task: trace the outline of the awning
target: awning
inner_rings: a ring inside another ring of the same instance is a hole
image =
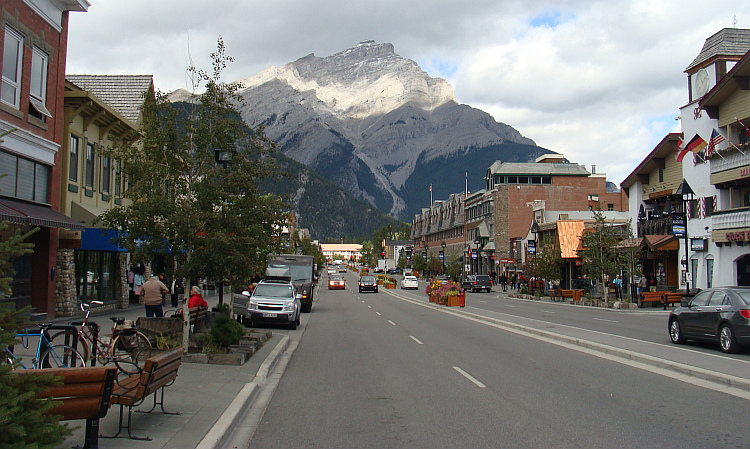
[[[488,243],[481,249],[484,251],[495,251],[495,248],[494,241],[492,241]]]
[[[82,232],[80,250],[104,251],[115,252],[127,252],[128,250],[117,245],[113,240],[117,236],[117,232],[111,229],[91,228],[87,228]]]
[[[98,217],[106,211],[98,208],[92,205],[90,205],[73,201],[71,204],[71,209],[70,211],[71,217],[75,220],[84,222],[89,227],[103,228],[103,224],[99,221],[95,226],[94,222]]]
[[[0,219],[9,221],[13,223],[27,225],[45,227],[70,229],[71,230],[83,230],[85,226],[81,223],[47,207],[4,198],[0,198]]]

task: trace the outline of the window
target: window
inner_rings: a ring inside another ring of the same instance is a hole
[[[714,210],[714,199],[711,195],[711,197],[705,197],[704,199],[705,211],[705,217],[709,217],[713,214]]]
[[[101,178],[101,182],[100,189],[102,193],[110,193],[110,178],[111,174],[110,159],[107,155],[107,157],[102,156]]]
[[[5,30],[2,77],[2,85],[0,95],[3,103],[9,104],[15,108],[19,108],[20,98],[21,75],[23,52],[23,37],[11,28],[6,27]]]
[[[46,100],[47,71],[48,61],[48,55],[38,48],[33,46],[32,53],[32,60],[30,86],[30,95],[29,100],[30,104],[29,113],[42,121],[47,117],[52,118],[51,114],[45,106]]]
[[[610,203],[608,203],[607,206],[607,210],[610,211],[614,211],[614,204]]]
[[[7,173],[7,176],[0,178],[0,195],[43,203],[49,203],[48,190],[52,167],[0,151],[0,173]]]
[[[94,143],[86,143],[85,166],[85,176],[84,183],[86,188],[93,189],[94,175]]]
[[[69,158],[69,180],[73,182],[77,182],[78,180],[79,148],[79,139],[77,136],[71,135],[70,139]]]
[[[664,169],[659,169],[658,172],[658,182],[664,182]]]
[[[121,195],[122,176],[121,167],[121,163],[119,160],[115,160],[115,165],[114,188],[114,195],[118,197]]]

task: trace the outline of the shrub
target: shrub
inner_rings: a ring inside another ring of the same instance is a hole
[[[216,319],[210,333],[213,343],[222,348],[226,348],[231,345],[238,344],[241,337],[245,335],[244,327],[239,323],[234,320],[227,315],[221,314],[216,317]]]

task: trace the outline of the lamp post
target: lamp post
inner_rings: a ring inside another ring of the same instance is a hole
[[[481,261],[479,254],[480,247],[481,243],[481,241],[478,236],[474,241],[475,247],[476,245],[476,250],[474,256],[477,260],[475,272],[474,274],[479,274]]]
[[[683,202],[683,216],[685,248],[685,259],[686,281],[686,295],[690,295],[690,284],[691,280],[690,271],[689,246],[688,227],[688,213],[687,215],[689,201],[693,200],[694,196],[694,192],[685,179],[683,177],[683,181],[675,192],[675,195],[679,195]]]
[[[446,245],[445,241],[442,241],[441,245],[442,249],[439,254],[439,257],[441,261],[442,267],[442,274],[445,274],[445,251]]]

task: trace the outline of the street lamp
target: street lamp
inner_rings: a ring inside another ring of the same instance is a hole
[[[443,240],[441,244],[442,250],[439,255],[442,265],[442,273],[445,274],[445,252],[446,244]]]
[[[694,192],[685,179],[683,178],[682,182],[674,194],[680,196],[683,202],[683,217],[685,248],[685,258],[686,280],[686,295],[690,295],[690,284],[691,280],[690,271],[689,246],[688,227],[688,202],[694,199]]]
[[[479,254],[479,253],[481,242],[478,236],[474,241],[474,243],[476,247],[476,261],[477,259],[475,274],[479,274],[481,261]]]

